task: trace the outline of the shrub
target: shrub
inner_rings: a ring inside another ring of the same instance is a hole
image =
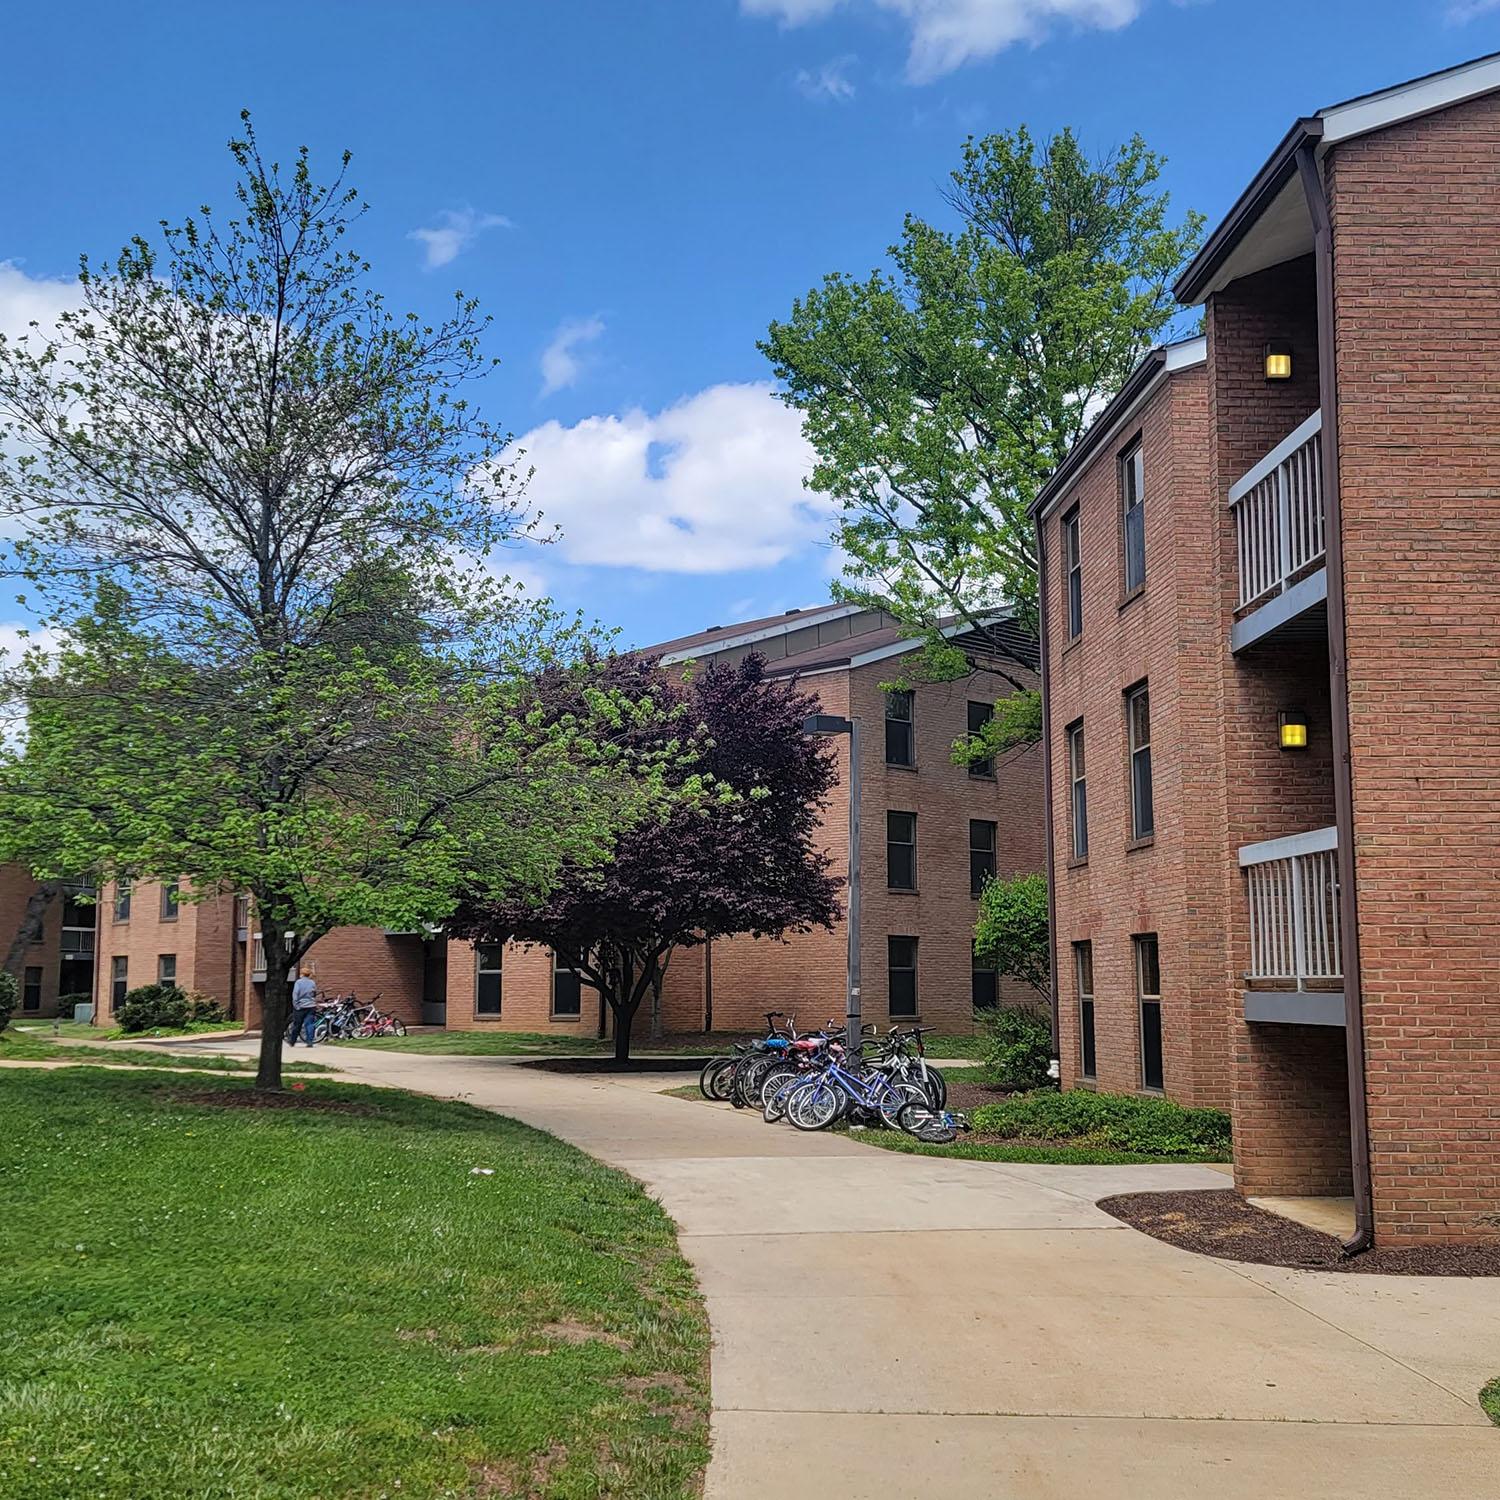
[[[17,1000],[17,983],[14,975],[5,970],[0,970],[0,1032],[4,1031],[8,1025],[15,1008]]]
[[[77,992],[59,996],[57,1004],[57,1012],[60,1017],[69,1018],[77,1007],[81,1005],[92,1005],[94,996],[88,992]]]
[[[1049,995],[1050,957],[1048,890],[1044,875],[1030,874],[1007,879],[992,878],[986,881],[981,893],[974,940],[976,954],[992,962],[1000,974],[1022,981],[1044,999]]]
[[[1048,1084],[1051,1053],[1050,1021],[1033,1009],[1026,1007],[1003,1007],[985,1014],[982,1023],[982,1063],[989,1081],[999,1087],[1019,1091],[1044,1088]]]
[[[155,984],[136,988],[126,994],[116,1014],[116,1020],[124,1032],[139,1032],[160,1027],[185,1027],[192,1016],[188,994],[174,984]]]
[[[226,1019],[226,1013],[221,1003],[214,997],[192,991],[189,996],[191,1020],[195,1023],[204,1022],[218,1022]]]
[[[1063,1093],[1045,1090],[1022,1094],[975,1111],[971,1119],[975,1130],[1003,1137],[1076,1140],[1082,1144],[1147,1155],[1190,1157],[1203,1160],[1227,1160],[1230,1147],[1230,1118],[1225,1112],[1204,1108],[1186,1108],[1169,1100],[1075,1090]]]

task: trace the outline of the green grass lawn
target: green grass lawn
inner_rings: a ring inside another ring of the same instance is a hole
[[[68,1045],[64,1042],[55,1044],[47,1039],[49,1034],[35,1031],[22,1032],[12,1027],[0,1034],[0,1061],[64,1061],[134,1067],[187,1069],[229,1073],[254,1073],[256,1065],[254,1061],[211,1054],[178,1055],[141,1047],[124,1047],[108,1050],[95,1046]],[[283,1072],[324,1073],[330,1071],[327,1067],[309,1062],[285,1061]]]
[[[23,1031],[42,1037],[56,1037],[61,1040],[109,1041],[125,1039],[142,1039],[193,1036],[217,1033],[239,1033],[244,1031],[243,1023],[234,1021],[193,1022],[183,1027],[160,1027],[132,1033],[117,1027],[95,1026],[84,1022],[43,1020],[39,1021],[12,1022],[12,1029]]]
[[[1500,1426],[1500,1376],[1486,1385],[1479,1394],[1480,1405],[1495,1425]]]
[[[678,1254],[671,1221],[636,1184],[555,1139],[484,1111],[386,1090],[316,1081],[275,1109],[228,1107],[251,1096],[245,1082],[94,1069],[8,1073],[0,1084],[0,1118],[8,1145],[6,1207],[0,1227],[8,1294],[0,1305],[0,1493],[9,1499],[224,1500],[506,1496],[672,1500],[695,1495],[707,1451],[707,1325],[690,1269]]]

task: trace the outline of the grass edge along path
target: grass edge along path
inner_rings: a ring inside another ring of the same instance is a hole
[[[10,1143],[8,1209],[0,1234],[10,1293],[0,1306],[7,1375],[0,1387],[0,1493],[18,1500],[135,1500],[450,1497],[681,1500],[697,1495],[707,1455],[708,1323],[669,1218],[635,1181],[550,1136],[493,1113],[406,1092],[315,1080],[260,1107],[246,1082],[82,1068],[6,1075],[0,1119]]]
[[[1479,1392],[1479,1401],[1482,1408],[1496,1426],[1500,1426],[1500,1377],[1496,1377]]]
[[[208,1053],[171,1053],[138,1046],[106,1046],[94,1043],[70,1045],[43,1040],[34,1033],[25,1034],[8,1027],[0,1036],[0,1062],[66,1062],[81,1065],[91,1064],[117,1068],[173,1069],[231,1074],[254,1073],[256,1066],[253,1060]],[[283,1071],[297,1073],[326,1073],[331,1070],[320,1064],[290,1060],[284,1063]]]

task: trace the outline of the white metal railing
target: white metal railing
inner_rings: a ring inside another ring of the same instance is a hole
[[[234,920],[236,928],[242,930],[248,929],[250,923],[251,905],[251,897],[246,893],[238,893],[234,899]]]
[[[1249,907],[1250,953],[1249,979],[1279,981],[1299,989],[1330,986],[1342,978],[1342,967],[1336,827],[1325,828],[1240,848],[1239,863],[1245,872]]]
[[[1235,519],[1238,548],[1239,604],[1242,608],[1284,591],[1290,579],[1325,555],[1325,520],[1321,478],[1321,413],[1319,409],[1308,418],[1230,488],[1228,502]]]
[[[265,979],[267,968],[263,935],[257,931],[251,937],[251,944],[250,965],[252,979]]]

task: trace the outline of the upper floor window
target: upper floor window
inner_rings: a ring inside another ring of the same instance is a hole
[[[994,711],[993,705],[981,702],[969,701],[967,705],[967,729],[970,736],[980,735],[992,719]],[[979,761],[971,761],[968,768],[969,776],[977,778],[994,778],[994,757],[987,757]]]
[[[1120,457],[1119,464],[1124,551],[1124,592],[1128,595],[1144,585],[1146,573],[1144,514],[1144,475],[1141,443],[1138,438]]]
[[[475,1015],[498,1016],[502,1014],[502,988],[503,946],[498,944],[480,944],[476,950],[476,974]]]
[[[887,854],[888,888],[896,890],[915,890],[917,886],[916,863],[916,815],[908,812],[887,811]]]
[[[969,824],[970,876],[971,895],[978,896],[986,883],[996,875],[996,845],[997,823],[992,820],[971,820]]]
[[[1131,839],[1143,839],[1154,834],[1154,822],[1150,726],[1149,692],[1147,684],[1143,683],[1126,693],[1126,708],[1129,754],[1131,808],[1132,812]]]
[[[1079,509],[1075,506],[1062,520],[1063,553],[1066,582],[1066,607],[1067,639],[1072,640],[1081,634],[1083,617],[1080,522]]]
[[[170,882],[163,882],[161,888],[160,920],[165,921],[176,920],[180,901],[180,881],[174,880]]]
[[[1073,859],[1086,859],[1088,852],[1086,777],[1083,724],[1081,720],[1066,729],[1070,799],[1071,846]]]
[[[128,922],[130,918],[132,890],[131,883],[121,880],[116,886],[113,914],[114,920],[118,922]]]
[[[893,691],[886,694],[885,719],[885,760],[888,765],[911,767],[915,765],[913,706],[913,693],[909,691]]]

